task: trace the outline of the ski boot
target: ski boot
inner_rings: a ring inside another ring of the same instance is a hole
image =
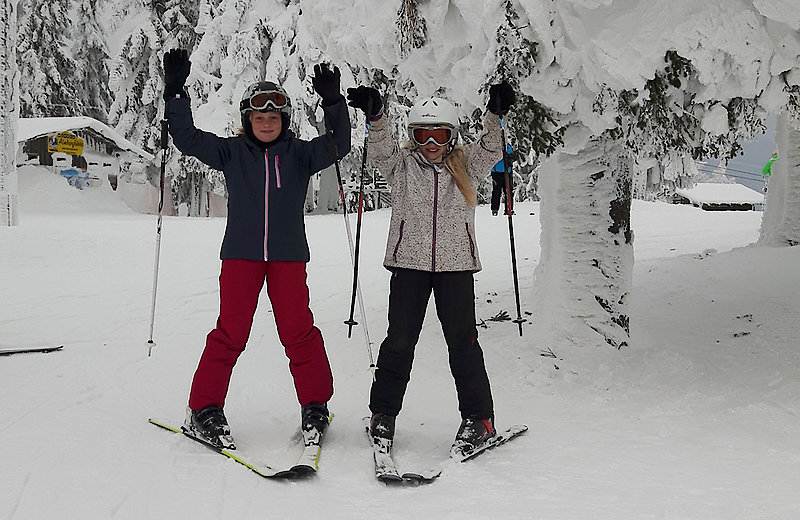
[[[310,443],[315,444],[319,444],[321,438],[324,434],[330,422],[330,415],[326,403],[310,403],[301,407],[301,430],[306,446]]]
[[[379,413],[374,413],[370,419],[369,434],[373,446],[381,452],[391,455],[395,426],[395,421],[396,417],[387,414]]]
[[[235,446],[233,439],[230,434],[231,432],[222,408],[216,405],[211,405],[199,410],[193,410],[187,407],[186,418],[182,430],[187,434],[218,449],[234,450]]]
[[[463,419],[451,448],[451,456],[456,457],[462,457],[469,454],[495,435],[492,419],[480,419],[474,416],[471,416]]]

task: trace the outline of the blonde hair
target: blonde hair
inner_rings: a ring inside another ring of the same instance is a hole
[[[444,156],[444,163],[457,185],[469,206],[476,207],[478,204],[476,191],[470,182],[466,167],[466,158],[464,150],[461,146],[457,146]]]

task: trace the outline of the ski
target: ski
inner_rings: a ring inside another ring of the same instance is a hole
[[[404,481],[403,477],[399,472],[390,450],[384,445],[378,443],[372,442],[375,473],[375,475],[378,480],[387,484]]]
[[[508,442],[529,430],[527,425],[516,425],[497,434],[473,450],[466,452],[461,452],[451,453],[450,457],[442,463],[426,471],[420,472],[407,472],[402,474],[403,479],[409,481],[416,481],[420,483],[426,483],[431,482],[441,476],[446,465],[450,463],[462,463],[471,460],[492,449]]]
[[[391,441],[377,442],[369,435],[369,417],[364,418],[367,436],[373,449],[373,454],[376,478],[387,484],[395,484],[402,483],[415,485],[431,483],[441,475],[446,465],[452,463],[462,463],[473,459],[489,450],[506,443],[524,433],[528,430],[527,425],[516,425],[497,434],[473,450],[462,453],[451,453],[447,460],[428,470],[420,472],[408,471],[400,473],[391,452]]]
[[[319,460],[321,453],[322,442],[325,433],[315,429],[306,431],[301,429],[303,444],[303,449],[296,463],[287,471],[292,474],[292,478],[303,478],[316,475],[319,468]],[[329,426],[334,416],[331,412],[328,417],[328,424]]]
[[[150,418],[148,422],[158,427],[177,434],[181,434],[190,439],[206,447],[215,452],[225,456],[238,463],[246,467],[260,476],[266,478],[280,478],[282,472],[277,471],[268,466],[251,463],[234,453],[235,450],[228,450],[214,445],[202,438],[195,436],[181,428],[177,428],[160,419]]]
[[[32,348],[8,349],[0,349],[0,356],[10,356],[15,354],[38,353],[48,353],[52,352],[59,351],[63,348],[63,344],[59,346],[51,347]]]
[[[181,434],[213,451],[222,455],[246,467],[261,477],[269,479],[300,479],[315,475],[318,470],[318,463],[321,451],[321,445],[323,434],[317,431],[313,431],[308,434],[304,431],[303,440],[304,448],[296,463],[288,469],[277,470],[267,465],[251,462],[246,455],[239,455],[236,450],[220,448],[209,442],[205,439],[191,434],[191,432],[171,425],[167,422],[160,419],[150,418],[148,422],[158,427],[176,434]],[[329,424],[334,415],[329,416]]]

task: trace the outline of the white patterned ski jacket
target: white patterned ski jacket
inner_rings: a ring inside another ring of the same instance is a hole
[[[443,165],[435,165],[428,162],[420,152],[401,147],[389,134],[386,116],[370,124],[368,151],[368,157],[390,184],[392,197],[392,212],[384,262],[385,268],[406,268],[433,272],[452,271],[479,271],[481,267],[474,229],[475,208],[469,206],[453,178]],[[499,117],[487,112],[484,122],[485,133],[475,142],[464,146],[467,170],[472,186],[477,187],[479,182],[502,157],[502,148]]]

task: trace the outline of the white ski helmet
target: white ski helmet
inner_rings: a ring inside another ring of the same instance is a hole
[[[436,97],[430,97],[421,100],[411,107],[408,117],[408,126],[409,138],[413,139],[412,133],[414,128],[425,127],[450,127],[452,135],[449,145],[453,146],[457,140],[458,136],[459,121],[458,114],[455,107],[448,101],[444,99]]]

